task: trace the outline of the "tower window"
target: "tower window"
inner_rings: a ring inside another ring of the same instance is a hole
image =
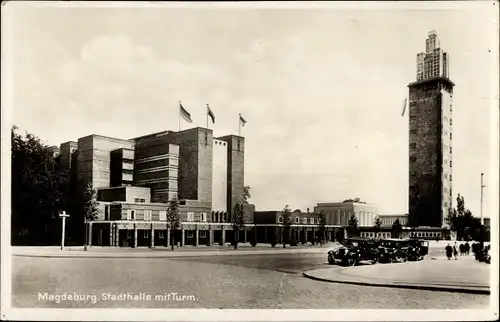
[[[452,181],[452,175],[450,173],[450,181]]]
[[[451,159],[449,163],[450,167],[452,167],[452,163]]]
[[[452,147],[450,145],[450,153],[452,153]]]
[[[450,139],[452,139],[452,133],[450,131]]]
[[[452,125],[452,119],[450,117],[450,125]]]

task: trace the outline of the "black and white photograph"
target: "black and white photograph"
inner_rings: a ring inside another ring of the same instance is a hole
[[[274,2],[6,1],[1,5],[2,77],[1,320],[232,321],[435,321],[498,320],[499,135],[499,1]]]

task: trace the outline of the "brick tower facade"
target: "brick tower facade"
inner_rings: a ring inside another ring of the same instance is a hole
[[[445,223],[445,218],[452,206],[452,111],[453,107],[452,100],[454,83],[448,79],[448,66],[438,74],[424,72],[424,78],[417,72],[417,81],[408,85],[409,89],[409,216],[417,226],[443,227]],[[437,48],[430,48],[433,52]],[[433,37],[437,37],[434,32]]]

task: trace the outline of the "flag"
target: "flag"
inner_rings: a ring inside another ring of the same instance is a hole
[[[401,115],[402,116],[404,116],[406,109],[407,104],[407,100],[405,97],[403,109]]]
[[[213,112],[210,108],[208,104],[207,105],[207,111],[208,115],[211,119],[213,124],[215,123],[215,116]]]
[[[180,116],[185,120],[190,123],[192,123],[192,121],[190,113],[184,108],[180,102],[179,101],[180,112]]]
[[[244,127],[247,122],[241,115],[240,113],[239,118],[241,128],[242,127]]]

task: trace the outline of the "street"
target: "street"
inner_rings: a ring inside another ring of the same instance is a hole
[[[85,308],[93,307],[108,308],[118,307],[141,308],[267,308],[366,309],[432,309],[485,308],[489,303],[490,296],[417,290],[373,287],[328,283],[307,279],[300,274],[306,270],[327,267],[325,254],[291,254],[187,257],[177,258],[51,258],[13,257],[13,288],[12,305],[16,307]],[[64,299],[65,294],[73,295],[73,299]]]

